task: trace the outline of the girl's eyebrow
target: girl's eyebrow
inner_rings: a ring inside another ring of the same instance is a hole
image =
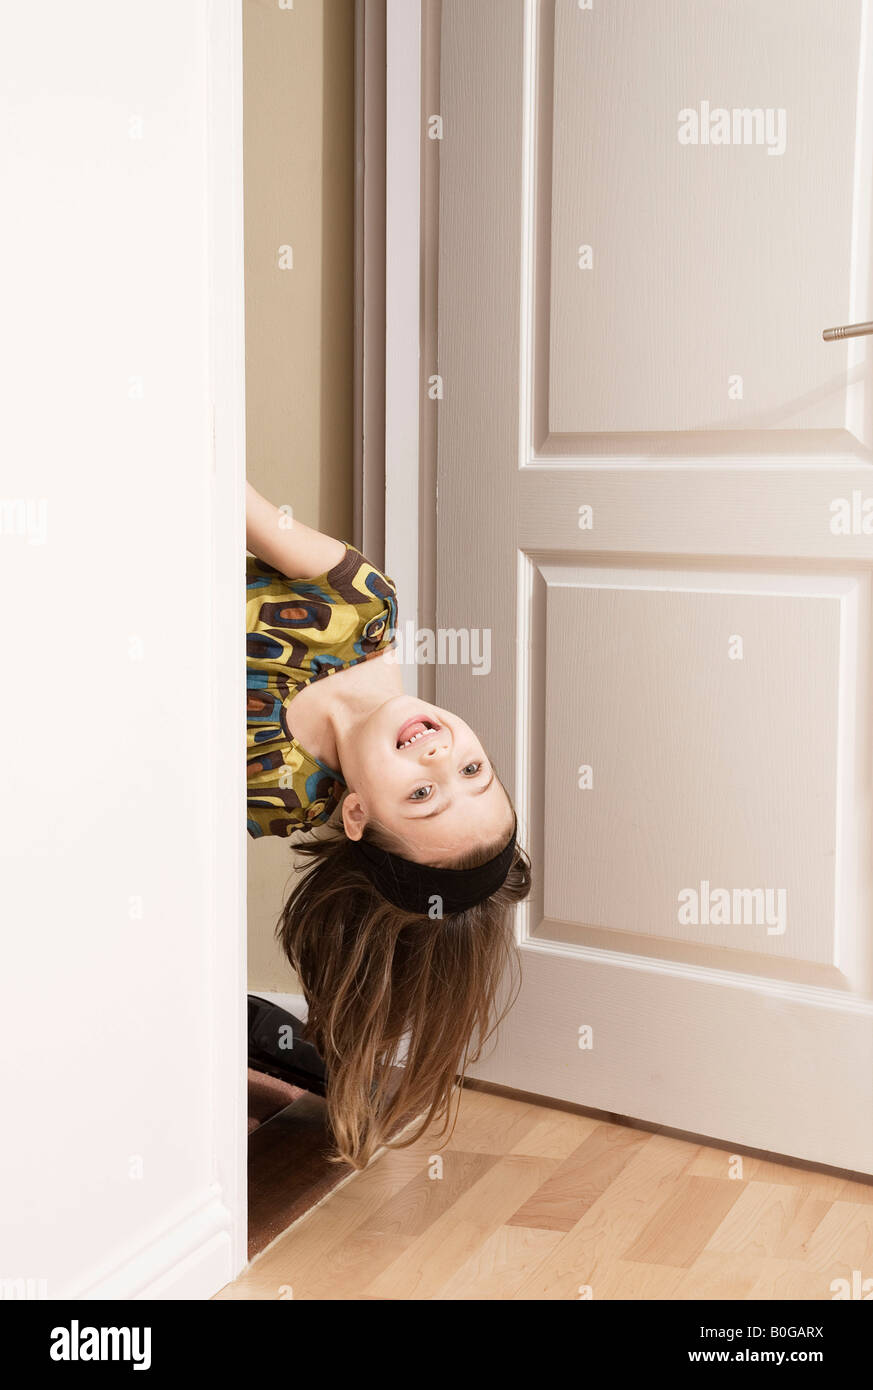
[[[436,809],[423,815],[416,815],[412,814],[406,817],[415,820],[433,818],[449,808],[453,803],[449,801]],[[491,775],[487,783],[473,791],[472,795],[482,795],[490,787],[494,780],[495,774],[493,767]]]

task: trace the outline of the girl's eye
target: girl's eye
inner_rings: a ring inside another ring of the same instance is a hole
[[[411,794],[409,799],[415,801],[421,801],[426,800],[431,788],[429,783],[425,786],[419,787]]]
[[[473,776],[478,773],[482,766],[482,762],[475,762],[467,765],[463,770],[463,774],[466,776]]]

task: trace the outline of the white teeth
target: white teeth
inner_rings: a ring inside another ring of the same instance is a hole
[[[400,745],[399,745],[402,750],[410,746],[416,741],[422,737],[427,733],[431,732],[433,730],[427,729],[413,736]]]

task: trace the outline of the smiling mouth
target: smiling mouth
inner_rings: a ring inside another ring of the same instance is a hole
[[[396,746],[399,751],[410,747],[429,734],[439,732],[441,727],[436,721],[426,717],[419,717],[408,720],[398,731]]]

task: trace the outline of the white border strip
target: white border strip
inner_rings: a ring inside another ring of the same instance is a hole
[[[404,624],[411,620],[418,629],[419,587],[419,443],[420,375],[420,272],[421,6],[408,0],[388,0],[386,59],[386,201],[385,520],[385,571],[397,585]],[[406,662],[402,668],[406,693],[417,695],[418,667]]]

